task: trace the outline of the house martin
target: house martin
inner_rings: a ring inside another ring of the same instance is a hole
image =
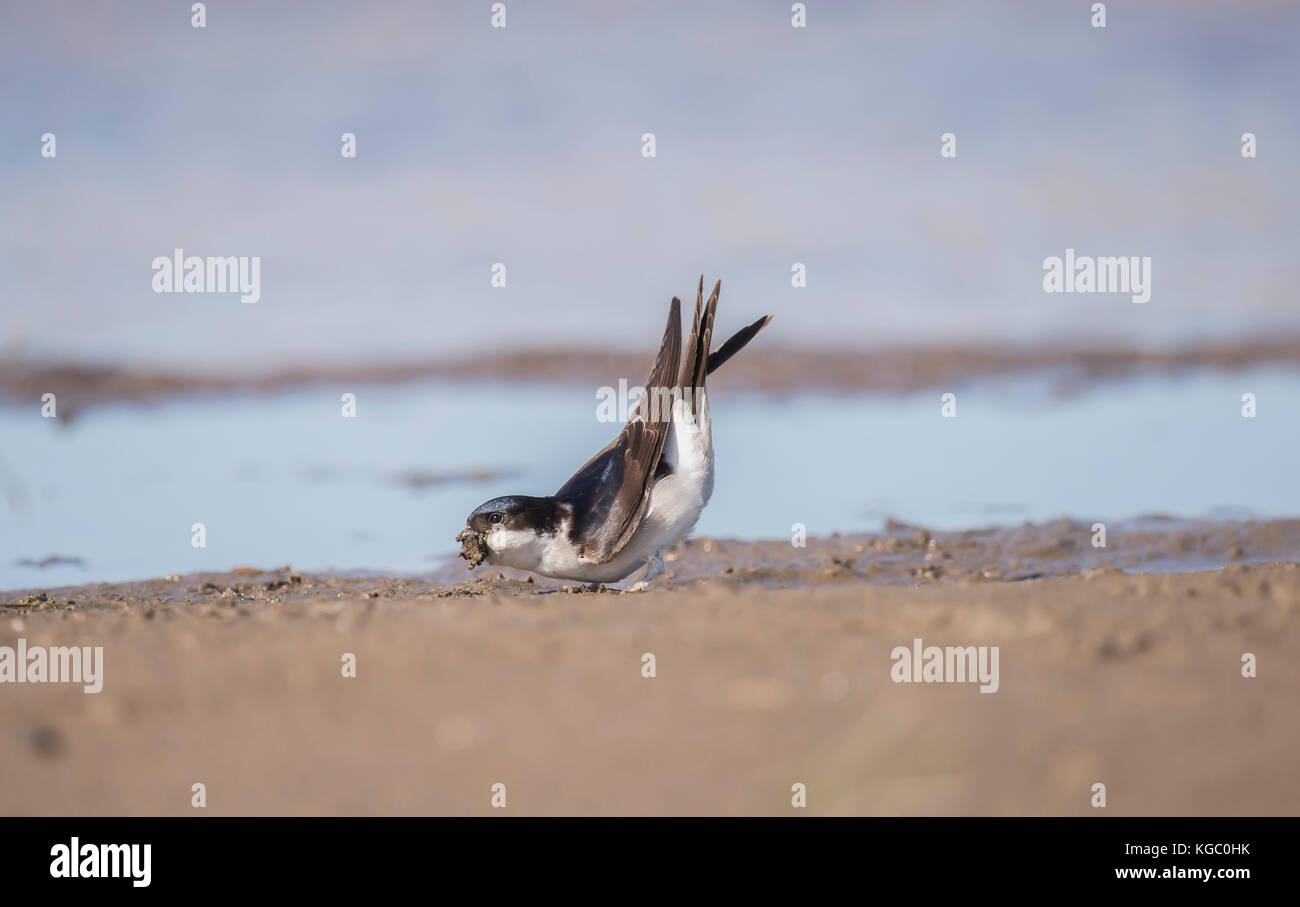
[[[710,347],[721,280],[705,302],[701,275],[691,333],[683,351],[681,343],[681,302],[674,296],[656,360],[621,434],[580,468],[553,496],[508,495],[491,499],[474,510],[457,539],[470,570],[484,562],[533,572],[545,576],[594,584],[619,582],[641,571],[630,591],[639,591],[664,570],[662,551],[687,537],[711,497],[714,481],[714,456],[705,379],[753,339],[773,318],[769,314],[746,326],[711,353]]]

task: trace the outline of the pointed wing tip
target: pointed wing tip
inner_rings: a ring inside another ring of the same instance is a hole
[[[672,370],[675,374],[678,359],[680,355],[681,331],[681,307],[680,298],[673,296],[665,330],[656,362],[656,370],[663,357],[668,356],[674,361]]]

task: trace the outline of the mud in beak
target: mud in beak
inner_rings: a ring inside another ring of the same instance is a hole
[[[472,570],[484,561],[488,552],[484,534],[466,527],[455,539],[462,544],[458,556],[468,561],[467,569]]]

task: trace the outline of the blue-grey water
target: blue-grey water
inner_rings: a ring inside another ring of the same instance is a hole
[[[485,499],[504,492],[549,494],[618,428],[596,420],[596,395],[580,388],[487,385],[360,388],[355,419],[341,416],[340,388],[259,397],[179,400],[152,407],[121,405],[91,409],[66,426],[41,417],[38,406],[0,408],[0,589],[134,579],[244,565],[424,573],[447,563],[466,514]],[[936,528],[982,527],[1067,517],[1114,521],[1155,513],[1190,518],[1282,517],[1300,515],[1300,376],[1271,369],[1235,374],[1213,373],[1105,384],[1060,397],[1044,380],[1000,380],[956,387],[956,418],[943,418],[938,389],[902,395],[800,393],[779,400],[751,393],[717,393],[711,398],[719,478],[697,532],[719,537],[780,538],[801,522],[811,535],[880,528],[888,517]],[[401,477],[450,475],[485,470],[508,475],[412,486]],[[1256,394],[1257,416],[1242,417],[1242,394]],[[204,523],[207,547],[192,547],[194,523]],[[77,560],[32,567],[52,555]]]

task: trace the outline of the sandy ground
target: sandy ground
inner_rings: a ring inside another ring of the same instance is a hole
[[[1105,552],[1091,548],[1084,525],[1065,522],[1013,530],[941,534],[899,525],[880,535],[809,540],[808,547],[696,539],[671,552],[670,581],[643,594],[576,593],[491,572],[465,582],[301,575],[287,568],[0,594],[0,645],[103,645],[104,691],[54,684],[0,684],[0,814],[193,814],[191,785],[206,784],[208,814],[491,814],[492,784],[506,784],[508,814],[1098,814],[1247,815],[1300,813],[1300,662],[1300,563],[1249,563],[1296,551],[1300,522],[1166,527],[1155,521],[1143,530],[1114,534]],[[890,651],[919,637],[928,645],[999,646],[1000,689],[984,695],[972,684],[894,683]],[[1199,572],[1131,573],[1216,558],[1239,562]],[[1108,786],[1105,810],[1088,805],[1095,782]],[[807,786],[807,810],[791,808],[794,783]],[[1258,677],[1241,677],[1246,652],[1258,659]],[[343,654],[356,655],[357,677],[342,677]],[[643,677],[643,654],[654,653],[656,677]]]

